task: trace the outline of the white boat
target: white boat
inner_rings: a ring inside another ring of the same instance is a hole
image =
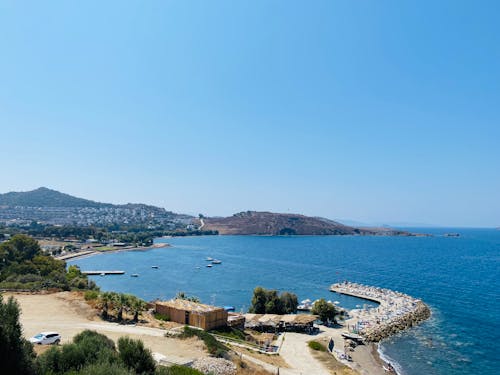
[[[135,273],[130,275],[132,276],[130,277],[137,277],[140,275]]]
[[[211,268],[212,266],[212,264],[207,264],[206,267]]]
[[[212,260],[212,264],[219,264],[223,263],[219,260],[216,259]]]
[[[208,257],[204,260],[209,261],[213,261],[214,259],[210,257]]]
[[[306,299],[302,301],[301,302],[297,307],[297,310],[304,311],[311,311],[312,307],[312,302],[310,299]]]

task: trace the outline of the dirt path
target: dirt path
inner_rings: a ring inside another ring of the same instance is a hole
[[[95,330],[117,341],[119,337],[126,336],[136,339],[141,339],[148,348],[169,358],[175,363],[182,362],[186,363],[194,359],[207,356],[204,346],[200,341],[194,339],[182,340],[164,337],[165,331],[160,329],[130,325],[122,325],[94,320],[95,312],[82,301],[74,300],[69,292],[64,292],[46,295],[28,295],[18,294],[14,295],[21,307],[21,321],[24,336],[28,338],[42,331],[55,331],[61,334],[63,343],[70,342],[75,335],[86,329]],[[8,293],[4,297],[9,297]]]
[[[287,363],[297,372],[301,374],[329,375],[329,371],[317,360],[312,355],[306,343],[314,338],[304,334],[287,332],[285,335],[280,354]]]

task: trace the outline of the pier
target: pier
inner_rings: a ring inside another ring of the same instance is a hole
[[[355,319],[354,330],[370,342],[377,342],[398,332],[413,326],[430,317],[430,310],[422,301],[405,294],[387,289],[348,282],[344,282],[331,285],[330,290],[333,292],[356,297],[380,303],[378,307],[367,310],[360,309],[352,310],[351,313]]]
[[[118,275],[125,274],[125,271],[119,270],[92,270],[90,271],[82,271],[83,274],[88,275],[103,275],[101,274],[110,275]]]

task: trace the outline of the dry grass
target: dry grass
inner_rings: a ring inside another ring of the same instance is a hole
[[[359,373],[338,361],[335,358],[332,354],[327,351],[326,352],[309,349],[314,357],[319,361],[334,375],[359,375]],[[328,345],[328,340],[317,340],[322,344],[326,346]]]
[[[236,374],[239,375],[273,375],[273,374],[263,369],[259,366],[248,361],[240,360],[238,359],[233,362],[237,365],[237,370]]]
[[[250,356],[277,367],[288,368],[290,367],[283,358],[278,355],[268,355],[252,351],[244,348],[234,346],[230,348],[236,352]]]

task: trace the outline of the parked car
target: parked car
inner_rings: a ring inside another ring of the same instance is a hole
[[[55,332],[42,332],[38,334],[29,339],[30,342],[34,344],[40,345],[59,344],[61,340],[61,335]]]

